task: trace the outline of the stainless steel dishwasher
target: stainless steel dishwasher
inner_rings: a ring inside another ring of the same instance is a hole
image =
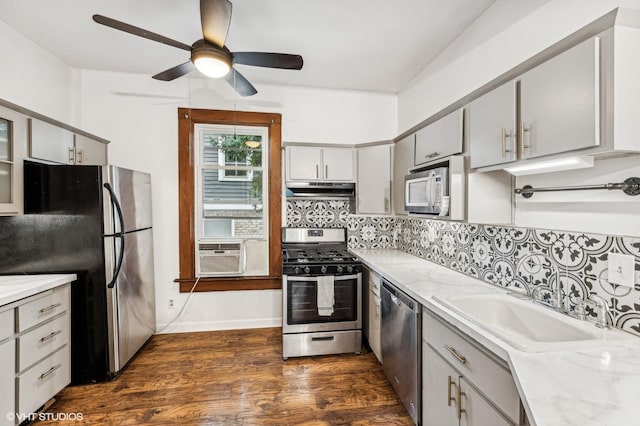
[[[421,400],[420,383],[420,374],[421,308],[420,304],[391,284],[383,279],[381,293],[381,346],[384,372],[415,423],[419,425]]]

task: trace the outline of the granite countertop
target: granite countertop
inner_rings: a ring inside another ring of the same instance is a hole
[[[77,276],[74,274],[48,274],[46,275],[18,275],[0,276],[0,306],[6,305],[41,292],[57,287],[68,282],[76,280]]]
[[[506,289],[494,286],[463,274],[395,249],[381,249],[361,250],[355,249],[350,251],[358,256],[366,265],[406,292],[428,309],[437,314],[506,361],[510,367],[530,422],[535,426],[610,426],[638,424],[640,417],[635,406],[640,399],[640,337],[637,344],[547,352],[522,352],[455,313],[436,300],[434,296],[445,297],[451,295],[494,293],[504,293]]]

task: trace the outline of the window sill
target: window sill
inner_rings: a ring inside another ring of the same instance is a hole
[[[194,292],[225,291],[282,289],[282,277],[272,276],[254,276],[252,277],[240,277],[218,278],[209,277],[205,278],[200,278]],[[195,277],[185,279],[176,279],[173,281],[179,283],[180,293],[189,293],[196,281]]]

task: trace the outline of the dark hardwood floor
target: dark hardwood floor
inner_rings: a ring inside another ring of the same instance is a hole
[[[82,413],[82,421],[39,421],[39,425],[89,424],[98,425],[393,425],[411,425],[412,421],[386,379],[381,367],[373,353],[335,355],[289,359],[284,362],[281,357],[281,328],[158,335],[153,337],[147,346],[117,379],[109,383],[65,388],[48,413]]]

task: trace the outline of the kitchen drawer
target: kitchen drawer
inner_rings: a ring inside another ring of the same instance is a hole
[[[18,398],[17,405],[19,413],[33,413],[40,407],[70,383],[70,344],[65,346],[18,376],[17,392]]]
[[[2,341],[9,337],[13,336],[14,332],[14,309],[8,309],[0,313],[0,341]]]
[[[18,371],[22,371],[70,341],[70,314],[68,310],[59,317],[36,328],[23,335],[18,338]]]
[[[30,328],[37,324],[49,319],[69,309],[70,301],[70,285],[65,285],[55,289],[49,294],[43,297],[39,297],[32,301],[18,307],[18,331],[21,332]]]
[[[323,332],[309,333],[283,334],[283,358],[294,357],[333,354],[353,352],[360,353],[361,350],[362,336],[361,330],[350,330],[346,331]]]
[[[456,369],[479,389],[516,424],[521,424],[521,408],[519,394],[512,376],[509,370],[466,339],[451,329],[442,322],[433,316],[426,310],[424,310],[423,321],[423,334],[424,340],[446,359]]]

